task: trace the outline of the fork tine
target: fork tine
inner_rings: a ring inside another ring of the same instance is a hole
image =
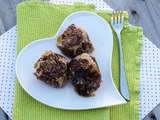
[[[121,23],[121,12],[119,11],[117,11],[117,16],[118,20],[117,23]]]
[[[115,24],[116,22],[115,23],[116,20],[115,15],[115,11],[113,11],[112,14],[112,21],[113,19],[112,23]]]
[[[125,22],[124,21],[124,17],[123,12],[122,10],[120,14],[121,14],[121,23]]]
[[[113,17],[112,15],[111,20],[111,21],[112,26],[114,24]]]
[[[116,23],[118,24],[118,18],[119,20],[118,15],[118,11],[115,12]]]
[[[114,13],[112,11],[111,22],[112,26],[114,23]]]

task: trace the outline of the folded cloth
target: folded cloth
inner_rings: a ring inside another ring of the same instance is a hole
[[[16,93],[14,102],[13,117],[14,120],[139,120],[139,78],[140,61],[142,37],[143,36],[142,29],[138,27],[132,27],[128,25],[128,18],[125,14],[125,26],[122,32],[123,47],[124,55],[124,61],[126,69],[126,73],[130,91],[131,96],[131,100],[128,104],[116,106],[108,108],[105,108],[90,110],[73,111],[69,110],[62,110],[49,107],[41,103],[34,99],[25,92],[17,80],[16,85]],[[21,49],[34,40],[42,38],[50,37],[55,35],[59,27],[65,18],[67,16],[71,13],[77,11],[83,10],[95,12],[109,22],[110,22],[111,12],[107,11],[96,11],[94,6],[92,5],[77,4],[73,5],[58,5],[41,2],[25,2],[18,5],[17,10],[17,26],[18,30],[17,34],[18,38],[17,45],[17,55]],[[118,44],[116,39],[116,35],[114,32],[114,42],[112,66],[113,70],[113,77],[118,88],[119,82],[119,63],[118,59],[119,55],[118,48]]]

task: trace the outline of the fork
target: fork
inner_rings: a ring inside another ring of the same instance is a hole
[[[126,78],[125,69],[125,68],[123,60],[123,53],[121,41],[121,32],[123,28],[124,24],[124,19],[123,12],[121,11],[114,11],[111,18],[111,24],[113,28],[116,33],[118,38],[119,52],[120,56],[119,60],[120,68],[120,92],[122,96],[123,96],[126,101],[130,101],[130,98],[129,91]]]

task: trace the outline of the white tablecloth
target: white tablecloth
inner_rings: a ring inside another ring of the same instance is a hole
[[[143,47],[141,60],[140,77],[140,117],[141,119],[151,110],[157,105],[160,100],[160,50],[152,43],[146,38],[144,37],[143,43]],[[16,26],[15,26],[7,32],[0,36],[0,106],[12,119],[13,104],[14,100],[15,88],[15,82],[16,78],[15,71],[16,49],[16,39],[17,41],[16,34]],[[103,9],[112,10],[107,4],[102,1],[104,0],[80,0],[83,2],[87,3],[91,3],[95,5],[97,9],[102,10]],[[60,4],[74,4],[72,3],[79,1],[77,0],[51,0],[52,2]]]

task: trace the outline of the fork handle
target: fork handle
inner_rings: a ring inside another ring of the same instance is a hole
[[[126,78],[125,69],[124,63],[123,60],[123,52],[121,42],[121,36],[120,32],[117,34],[118,38],[119,49],[120,55],[120,60],[119,58],[120,62],[119,60],[120,64],[120,91],[123,97],[128,101],[130,100],[129,90],[128,87]]]

